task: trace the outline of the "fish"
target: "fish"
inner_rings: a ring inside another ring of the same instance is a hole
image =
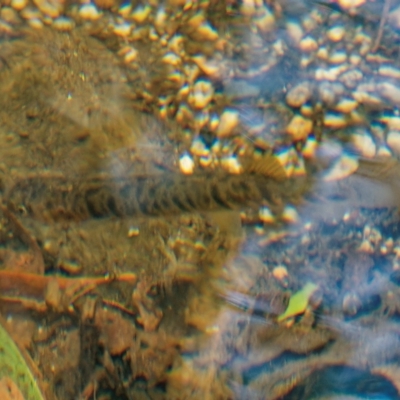
[[[164,171],[148,174],[142,174],[120,177],[95,176],[86,178],[40,175],[17,179],[12,185],[5,185],[2,195],[2,202],[11,211],[22,216],[29,216],[35,219],[47,221],[58,221],[67,220],[82,221],[93,218],[145,216],[163,216],[194,212],[226,210],[239,210],[246,206],[258,206],[266,202],[274,210],[279,212],[287,202],[295,203],[300,200],[309,186],[307,179],[286,177],[285,170],[274,156],[266,155],[261,166],[260,161],[246,165],[246,171],[240,174],[230,174],[221,170],[200,172],[192,175],[184,175],[174,171]]]

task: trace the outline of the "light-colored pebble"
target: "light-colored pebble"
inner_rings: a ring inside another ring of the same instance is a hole
[[[317,68],[315,72],[315,79],[320,81],[321,80],[336,81],[341,74],[345,72],[348,68],[348,64],[342,64],[340,65],[328,68]]]
[[[11,8],[12,6],[15,10],[19,11],[23,9],[27,6],[28,2],[28,0],[11,0]]]
[[[33,0],[34,3],[42,13],[54,19],[60,16],[61,8],[62,10],[62,2],[50,2],[46,0]]]
[[[275,17],[273,13],[265,6],[263,6],[258,17],[254,19],[254,22],[258,29],[264,34],[269,32],[274,29],[275,25]]]
[[[319,48],[317,52],[317,57],[322,60],[326,60],[326,62],[329,58],[329,52],[327,47],[323,46]]]
[[[313,128],[313,124],[312,120],[305,118],[300,115],[295,115],[290,122],[286,128],[286,133],[292,136],[293,140],[301,140],[306,139],[309,134],[311,134]]]
[[[400,29],[400,7],[396,7],[395,9],[390,12],[388,20],[390,24],[393,28]]]
[[[230,136],[238,125],[239,123],[239,114],[236,110],[228,109],[224,111],[220,117],[218,127],[216,133],[217,137],[221,138]]]
[[[294,206],[287,205],[284,209],[283,214],[282,212],[281,218],[284,222],[292,224],[298,223],[299,221],[299,216],[297,211]]]
[[[396,155],[400,155],[400,131],[389,131],[387,135],[387,143],[389,147]]]
[[[0,9],[0,18],[5,22],[11,24],[17,24],[19,21],[19,16],[17,12],[17,11],[10,7],[4,7]]]
[[[198,132],[206,126],[209,120],[209,113],[207,110],[203,110],[201,111],[196,113],[193,121],[193,125],[196,131]]]
[[[304,31],[299,22],[295,21],[288,21],[286,24],[286,31],[289,37],[293,42],[294,44],[298,45],[300,42],[304,35]]]
[[[84,4],[80,7],[79,12],[79,16],[84,19],[87,20],[96,20],[100,18],[101,14],[95,5],[90,3],[88,4]]]
[[[193,140],[190,150],[191,154],[192,154],[199,157],[202,156],[208,156],[208,155],[210,152],[208,148],[206,146],[203,140],[199,137],[198,137]]]
[[[348,71],[347,71],[340,75],[339,80],[341,82],[347,87],[350,88],[355,88],[360,80],[362,80],[363,76],[362,72],[360,70],[356,69],[352,69]]]
[[[338,50],[329,55],[329,59],[328,59],[331,64],[342,64],[346,62],[347,58],[347,53],[343,50]]]
[[[350,113],[356,109],[358,106],[358,104],[355,100],[344,98],[340,100],[335,107],[335,111],[346,114]]]
[[[142,6],[144,5],[139,5],[132,13],[130,16],[136,23],[141,24],[146,21],[150,14],[152,10],[150,6],[148,5]]]
[[[331,28],[327,31],[327,37],[330,41],[335,42],[340,42],[344,37],[345,33],[345,29],[343,26],[339,25],[340,26],[335,26]]]
[[[127,236],[130,238],[138,236],[140,232],[139,227],[135,226],[131,226],[128,231]]]
[[[207,22],[204,22],[190,35],[196,39],[196,40],[215,41],[218,39],[218,34],[216,30]]]
[[[233,155],[225,157],[222,157],[220,162],[223,169],[229,173],[232,174],[240,174],[243,172],[243,168],[240,163],[237,157]]]
[[[380,157],[391,157],[392,155],[392,154],[388,147],[384,146],[380,146],[377,151],[377,156]]]
[[[346,10],[359,7],[360,6],[364,4],[366,0],[339,0],[337,1],[341,8],[342,8]]]
[[[132,26],[130,23],[124,22],[126,23],[119,24],[114,26],[113,31],[117,36],[123,37],[127,37],[129,36],[131,32],[133,27]]]
[[[188,99],[190,105],[196,109],[201,109],[205,107],[210,103],[212,99],[214,94],[214,90],[213,86],[210,81],[206,80],[198,80],[194,85]]]
[[[378,90],[381,95],[381,96],[397,105],[400,105],[400,88],[393,84],[388,82],[383,82],[385,83],[378,84],[377,87]]]
[[[398,116],[392,115],[390,116],[385,116],[380,119],[380,121],[385,123],[387,126],[389,130],[399,131],[400,133],[400,117]]]
[[[361,156],[368,158],[373,158],[376,154],[377,149],[374,141],[369,133],[365,132],[366,133],[356,133],[352,135],[351,140],[355,149],[358,151]]]
[[[359,85],[356,90],[352,93],[353,98],[359,103],[364,104],[370,106],[381,106],[382,104],[382,99],[372,94],[375,90],[375,86],[374,86],[371,91],[371,88],[365,85]]]
[[[380,66],[378,71],[379,75],[393,78],[400,79],[400,69],[398,68],[396,68],[390,65],[384,65]]]
[[[10,34],[14,31],[13,30],[12,26],[8,23],[0,20],[0,33]]]
[[[316,40],[312,37],[310,36],[306,36],[300,41],[299,46],[300,49],[305,52],[312,52],[317,50],[318,48],[318,44]]]
[[[181,63],[181,59],[179,56],[172,52],[169,52],[162,57],[162,62],[176,67],[177,65],[178,67]]]
[[[346,118],[344,114],[338,113],[333,113],[328,111],[325,115],[324,118],[324,126],[335,129],[343,128],[343,127],[347,126],[348,123]]]
[[[124,61],[127,63],[131,63],[136,60],[138,55],[138,51],[134,48],[132,47],[125,53],[124,57]]]
[[[355,172],[358,168],[359,163],[356,157],[344,154],[334,163],[334,164],[327,172],[323,177],[323,181],[333,181],[340,180],[346,178]]]
[[[274,267],[272,273],[273,277],[278,280],[281,281],[285,280],[288,276],[288,272],[286,267],[282,265],[277,265],[279,266]]]
[[[220,68],[219,63],[215,62],[211,60],[207,60],[205,56],[201,55],[197,55],[192,57],[192,59],[201,70],[209,77],[213,79],[218,78],[220,75]]]
[[[315,157],[318,146],[318,143],[315,137],[313,136],[309,136],[306,141],[304,146],[301,151],[304,158],[313,158]]]
[[[259,209],[259,217],[262,222],[267,224],[271,224],[275,222],[275,218],[271,211],[268,207],[264,206]]]
[[[65,17],[59,17],[53,21],[53,24],[54,28],[60,31],[64,31],[65,32],[70,31],[74,28],[75,24],[73,20],[69,18]]]
[[[40,19],[36,18],[31,18],[33,19],[28,19],[27,23],[28,21],[29,26],[35,29],[42,29],[44,25],[42,21]]]
[[[286,96],[286,101],[289,106],[294,107],[300,107],[309,100],[311,99],[313,92],[313,88],[310,82],[305,81],[295,86],[289,90]]]
[[[193,174],[194,170],[195,164],[192,157],[188,154],[186,153],[182,155],[179,160],[179,167],[182,173],[186,175],[188,175]]]
[[[127,18],[131,12],[132,8],[132,6],[130,2],[128,3],[126,3],[122,4],[118,11],[118,12],[122,17]]]
[[[26,8],[22,9],[20,13],[21,17],[27,20],[36,19],[40,20],[41,16],[41,15],[40,11],[36,8],[35,8],[28,6]]]

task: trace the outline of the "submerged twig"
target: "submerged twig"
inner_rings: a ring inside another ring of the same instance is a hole
[[[383,32],[384,27],[387,19],[390,8],[391,2],[391,0],[385,0],[382,12],[379,26],[377,36],[375,40],[374,44],[371,50],[372,53],[376,52],[379,47],[382,38]]]

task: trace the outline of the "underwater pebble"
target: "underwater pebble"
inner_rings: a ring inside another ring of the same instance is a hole
[[[312,97],[313,91],[312,84],[309,82],[302,82],[289,90],[286,96],[286,101],[289,106],[294,107],[301,107],[305,103]]]
[[[338,66],[337,66],[326,69],[327,68],[317,68],[315,72],[315,79],[319,81],[327,80],[330,81],[336,81],[341,74],[345,72],[348,68],[347,64],[343,64]]]
[[[207,22],[204,22],[197,28],[192,36],[194,36],[196,40],[214,41],[218,39],[218,34],[216,30]]]
[[[60,31],[67,32],[67,31],[71,31],[75,26],[75,25],[74,21],[69,18],[64,17],[60,17],[56,19],[55,19],[53,23],[54,28]]]
[[[330,112],[327,112],[324,117],[324,126],[335,129],[343,128],[343,127],[347,126],[347,122],[346,118],[343,114]]]
[[[54,19],[55,18],[59,17],[61,10],[60,4],[61,6],[63,2],[55,2],[51,3],[46,0],[33,0],[33,2],[38,8],[42,13]],[[56,7],[57,4],[60,7]]]
[[[235,110],[225,110],[220,117],[220,119],[216,133],[217,137],[221,138],[230,136],[238,125],[239,123],[239,113]]]
[[[239,174],[243,172],[243,168],[240,163],[237,157],[233,155],[225,157],[222,157],[220,162],[223,169],[232,174]]]
[[[194,139],[190,148],[190,152],[195,156],[201,157],[202,156],[208,156],[209,152],[209,150],[206,146],[203,140],[199,137],[196,137],[198,138]]]
[[[379,75],[393,78],[400,79],[400,69],[394,67],[389,65],[383,65],[385,66],[380,66],[378,70]]]
[[[376,154],[376,145],[371,136],[367,133],[357,133],[352,135],[351,140],[354,146],[354,148],[358,151],[361,156],[368,158],[373,158]]]
[[[343,154],[326,173],[323,178],[323,180],[328,182],[330,181],[334,181],[343,179],[349,176],[353,173],[358,169],[358,162],[357,158],[349,155]]]
[[[220,74],[220,68],[218,64],[218,63],[206,59],[206,57],[201,55],[197,55],[192,57],[192,59],[201,70],[208,76],[212,78],[218,78]]]
[[[12,0],[11,3],[11,8],[12,6],[15,10],[19,11],[23,9],[27,6],[28,2],[28,0]]]
[[[400,89],[396,86],[394,84],[387,82],[382,83],[377,85],[377,89],[382,96],[386,99],[396,104],[400,104]]]
[[[328,61],[332,64],[340,64],[344,63],[347,59],[347,53],[343,50],[339,50],[341,51],[336,51],[329,55]]]
[[[114,26],[113,32],[118,36],[122,37],[126,37],[130,35],[132,29],[132,25],[128,23],[124,23],[122,24],[121,24]]]
[[[304,35],[304,31],[299,22],[292,21],[288,21],[286,24],[286,31],[289,37],[295,44],[299,44],[301,40]]]
[[[347,71],[340,75],[339,80],[341,82],[347,87],[350,88],[355,88],[360,80],[364,77],[363,76],[362,72],[357,69],[352,69]]]
[[[94,2],[98,7],[107,9],[112,7],[116,2],[115,0],[94,0]]]
[[[328,30],[326,34],[328,39],[333,42],[337,42],[341,41],[344,37],[345,33],[345,28],[342,26],[334,26]]]
[[[318,146],[318,143],[315,137],[313,136],[309,136],[306,141],[304,146],[301,151],[302,151],[302,153],[303,157],[308,158],[313,158],[315,157]]]
[[[337,1],[340,7],[347,10],[347,9],[356,8],[364,4],[366,0],[339,0]]]
[[[318,49],[318,45],[315,39],[309,36],[306,36],[300,41],[299,46],[300,49],[305,52],[312,52]]]
[[[275,222],[275,218],[274,216],[268,207],[261,207],[259,210],[259,214],[258,214],[260,219],[263,223],[270,224]]]
[[[210,81],[204,80],[198,80],[193,87],[188,99],[190,105],[197,109],[202,109],[210,103],[212,99],[214,94],[214,90],[213,86]]]
[[[387,143],[390,149],[398,155],[400,155],[400,131],[389,131],[387,135]]]
[[[275,25],[275,17],[273,13],[266,7],[264,6],[258,17],[254,19],[254,22],[260,32],[264,33],[264,34],[269,32],[274,29]]]
[[[290,122],[286,128],[286,133],[292,136],[294,141],[295,140],[299,140],[306,139],[308,135],[312,132],[313,127],[313,123],[312,120],[302,117],[304,116],[299,115],[295,115]]]
[[[192,158],[189,154],[184,154],[180,157],[179,162],[179,167],[182,173],[188,175],[193,174],[194,170],[195,164]]]
[[[11,25],[6,22],[0,20],[0,33],[11,34],[13,31],[13,29]]]
[[[335,111],[346,114],[350,113],[355,110],[358,106],[358,103],[354,100],[343,98],[345,99],[342,99],[337,103],[335,107]]]
[[[299,216],[295,207],[289,205],[284,208],[284,210],[281,216],[282,221],[286,222],[287,223],[294,224],[299,222]]]
[[[91,4],[83,4],[79,10],[79,16],[84,19],[89,20],[94,20],[98,19],[101,15],[101,14],[98,10],[95,5]]]
[[[385,146],[380,146],[377,151],[377,156],[380,157],[391,157],[392,155],[391,151]]]
[[[127,236],[130,238],[138,236],[140,232],[139,228],[135,226],[131,226],[128,231]]]
[[[329,58],[329,53],[327,47],[320,47],[317,52],[317,56],[319,59],[327,61]]]
[[[277,265],[279,266],[274,267],[272,271],[272,273],[273,277],[279,281],[282,281],[288,277],[288,275],[289,275],[286,267],[282,265]]]
[[[132,13],[130,16],[133,20],[135,22],[138,24],[141,24],[146,21],[146,20],[149,16],[152,10],[150,6],[148,5],[142,6],[144,5],[139,5]]]
[[[343,299],[342,306],[343,312],[347,314],[348,315],[352,315],[352,316],[356,315],[358,311],[362,306],[362,304],[359,298],[356,294],[352,293],[346,293]]]
[[[400,7],[397,7],[389,13],[389,17],[388,20],[390,24],[393,28],[400,29]]]

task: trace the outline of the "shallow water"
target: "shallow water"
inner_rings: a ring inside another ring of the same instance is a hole
[[[399,174],[400,130],[398,81],[400,77],[398,51],[400,12],[396,1],[325,1],[157,1],[124,3],[108,0],[81,3],[53,0],[0,2],[0,188],[1,198],[0,245],[0,321],[22,351],[46,399],[399,399],[400,299]],[[11,398],[3,377],[10,379],[5,365],[0,365],[0,395]]]

